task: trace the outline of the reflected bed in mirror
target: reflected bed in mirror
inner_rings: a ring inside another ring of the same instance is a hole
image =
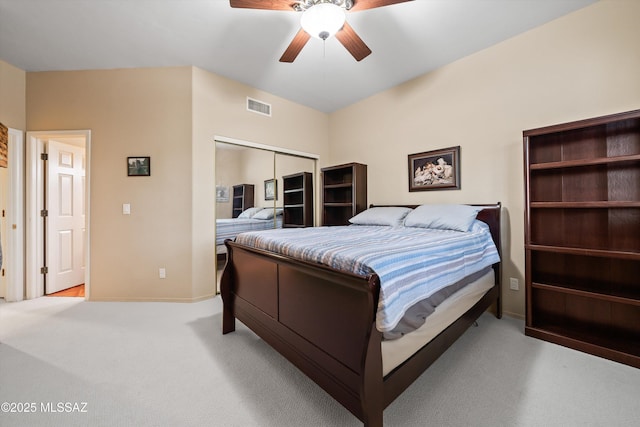
[[[223,268],[226,261],[225,239],[234,239],[240,232],[279,227],[313,226],[315,217],[313,210],[314,201],[313,180],[317,156],[300,152],[286,153],[286,149],[239,141],[227,142],[216,140],[215,177],[216,194],[215,215],[216,220],[215,241],[215,250],[218,270]],[[284,178],[299,174],[306,175],[309,179],[302,181],[306,186],[292,186],[290,180],[287,185],[288,194],[285,194]],[[251,207],[258,207],[263,211],[256,217],[249,213],[241,216],[248,217],[246,222],[235,220]],[[263,218],[269,216],[268,211],[277,212],[271,219]],[[265,186],[266,181],[273,182],[273,187]],[[228,196],[224,193],[228,187]]]
[[[218,268],[222,268],[226,259],[226,248],[223,243],[227,239],[234,239],[239,234],[243,232],[264,230],[276,228],[282,228],[283,220],[283,211],[282,207],[253,207],[245,210],[236,218],[224,218],[216,220],[216,252],[218,260]]]

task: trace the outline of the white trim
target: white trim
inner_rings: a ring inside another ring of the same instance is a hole
[[[8,197],[9,205],[7,209],[7,247],[4,253],[6,277],[6,288],[5,301],[20,301],[24,299],[24,215],[23,207],[24,203],[24,136],[23,131],[9,128],[8,161]]]
[[[32,299],[44,295],[44,286],[43,277],[38,270],[44,264],[42,247],[43,237],[43,229],[39,214],[43,206],[43,197],[42,188],[38,184],[43,182],[43,170],[40,155],[44,150],[42,140],[31,132],[27,132],[26,155],[26,260],[26,275],[25,294],[27,299]]]
[[[85,220],[85,227],[86,229],[84,246],[85,248],[85,300],[89,300],[91,292],[90,277],[90,273],[91,247],[90,242],[91,240],[90,235],[91,231],[90,222],[90,213],[91,201],[90,196],[91,194],[90,187],[91,141],[91,130],[86,130],[85,137],[85,186],[85,201],[86,205]]]
[[[44,282],[43,277],[40,273],[40,267],[44,265],[43,248],[44,236],[43,223],[40,219],[40,212],[43,208],[44,199],[41,185],[44,173],[40,156],[44,151],[44,141],[50,138],[71,138],[84,137],[85,141],[86,169],[86,185],[85,189],[86,213],[85,219],[86,225],[85,254],[86,258],[85,281],[85,299],[89,300],[90,294],[90,193],[91,130],[72,130],[70,131],[41,131],[27,132],[26,157],[26,241],[27,245],[26,256],[26,299],[33,299],[44,295]]]
[[[310,153],[273,146],[247,141],[216,135],[213,141],[218,142],[232,144],[264,150],[285,154],[317,160],[319,160],[320,156],[316,154]]]

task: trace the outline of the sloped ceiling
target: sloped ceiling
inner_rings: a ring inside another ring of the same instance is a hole
[[[374,53],[357,63],[337,40],[310,40],[293,64],[282,63],[278,60],[298,30],[300,14],[296,12],[241,9],[232,9],[227,0],[0,0],[0,59],[26,71],[74,70],[193,65],[324,112],[334,111],[595,2],[595,0],[419,0],[348,14],[346,19]]]

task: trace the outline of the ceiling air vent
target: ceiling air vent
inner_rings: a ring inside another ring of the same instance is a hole
[[[271,105],[251,98],[247,96],[247,110],[250,111],[267,116],[271,117]]]

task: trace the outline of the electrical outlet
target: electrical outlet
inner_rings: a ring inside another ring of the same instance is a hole
[[[510,278],[510,289],[515,291],[519,290],[519,282],[517,278]]]
[[[161,279],[165,279],[166,277],[166,269],[164,268],[159,268],[159,278]]]

